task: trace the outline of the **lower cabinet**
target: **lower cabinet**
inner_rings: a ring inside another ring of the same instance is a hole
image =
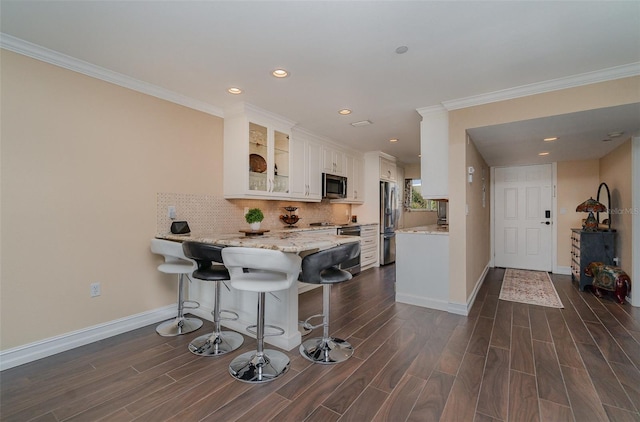
[[[585,276],[584,269],[592,262],[601,262],[608,265],[614,265],[615,249],[615,232],[605,232],[601,231],[593,232],[587,232],[580,229],[572,229],[571,240],[571,266],[572,280],[579,282],[579,290],[583,291],[584,287],[592,284],[592,277]]]
[[[377,223],[372,225],[365,225],[361,226],[361,270],[375,266],[376,266],[378,257],[378,244],[379,232]]]

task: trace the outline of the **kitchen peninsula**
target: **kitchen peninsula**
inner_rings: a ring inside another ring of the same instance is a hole
[[[246,247],[279,250],[283,252],[305,255],[346,243],[359,242],[360,237],[332,235],[323,230],[277,230],[260,236],[246,236],[237,234],[193,233],[189,235],[157,234],[157,238],[181,242],[190,241],[236,247]],[[287,290],[275,292],[266,296],[266,322],[278,326],[285,330],[282,336],[269,336],[265,338],[266,342],[286,350],[291,350],[301,343],[301,336],[298,330],[298,286],[295,284]],[[255,323],[256,313],[257,293],[229,289],[221,289],[221,305],[223,309],[236,312],[239,316],[238,321],[225,320],[221,323],[228,328],[247,335],[246,327]],[[210,312],[213,308],[214,290],[213,284],[194,279],[190,285],[189,298],[200,303],[200,307],[189,312],[203,318],[211,320]]]
[[[448,225],[438,225],[430,225],[396,230],[396,301],[409,304],[440,310],[448,310],[449,298],[449,236]]]

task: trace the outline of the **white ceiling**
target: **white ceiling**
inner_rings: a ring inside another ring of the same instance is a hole
[[[420,117],[416,109],[483,95],[631,65],[634,70],[640,68],[640,2],[589,2],[389,1],[323,2],[297,1],[281,2],[75,1],[2,1],[0,5],[1,32],[209,105],[220,113],[242,100],[296,122],[301,128],[361,151],[380,150],[398,157],[404,163],[418,162]],[[601,127],[585,129],[582,117],[575,115],[519,123],[472,130],[472,135],[489,164],[520,163],[535,150],[525,132],[535,133],[535,128],[552,124],[565,132],[554,147],[557,154],[563,147],[569,152],[552,160],[579,159],[586,148],[569,147],[571,140],[601,144],[586,136],[600,138],[610,130],[639,130],[638,107],[619,109],[628,119],[615,124],[605,118]],[[269,75],[275,67],[285,67],[292,75],[280,81]],[[245,92],[238,97],[225,92],[229,86],[240,86]],[[368,127],[352,127],[349,123],[367,119],[374,123]],[[337,115],[342,107],[354,110],[350,116]],[[395,54],[397,46],[408,46],[407,54]],[[593,123],[594,115],[588,115],[586,122]],[[604,113],[615,120],[618,113]],[[391,144],[389,138],[399,138],[399,142]]]

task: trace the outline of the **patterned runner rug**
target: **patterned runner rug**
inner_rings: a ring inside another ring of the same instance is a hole
[[[507,268],[505,271],[499,299],[504,300],[524,303],[556,308],[564,308],[564,307],[547,272],[515,269]]]

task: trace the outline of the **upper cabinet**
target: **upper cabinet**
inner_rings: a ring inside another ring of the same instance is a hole
[[[331,200],[332,203],[341,203],[362,204],[364,201],[364,163],[363,159],[351,155],[345,154],[344,157],[344,162],[345,174],[347,178],[347,197],[343,199],[339,199]]]
[[[380,157],[380,179],[388,181],[397,181],[396,166],[396,162]]]
[[[364,196],[362,159],[356,155],[350,157],[347,165],[345,152],[336,147],[329,146],[332,141],[320,137],[298,127],[294,128],[295,123],[281,117],[245,103],[231,109],[225,110],[223,155],[224,159],[223,180],[224,197],[231,199],[252,198],[256,199],[291,200],[311,202],[320,202],[322,198],[322,172],[348,177],[349,197],[341,202],[362,203]]]
[[[295,133],[290,145],[291,149],[291,162],[290,197],[301,201],[318,202],[322,199],[321,172],[321,162],[322,158],[321,151],[321,146],[307,139],[302,135]]]
[[[343,176],[346,176],[345,167],[344,162],[345,156],[343,152],[333,148],[326,146],[323,149],[323,172],[326,173]]]
[[[436,106],[417,110],[422,115],[421,128],[421,190],[422,196],[426,199],[439,199],[448,198],[449,194],[448,187],[449,139],[448,126],[448,111],[442,107]]]
[[[229,198],[238,198],[257,197],[279,199],[289,197],[290,185],[290,140],[293,123],[244,103],[240,108],[225,113],[224,128],[224,197]]]
[[[360,158],[351,156],[347,156],[346,162],[348,187],[347,192],[347,200],[352,203],[364,203],[364,161]]]

